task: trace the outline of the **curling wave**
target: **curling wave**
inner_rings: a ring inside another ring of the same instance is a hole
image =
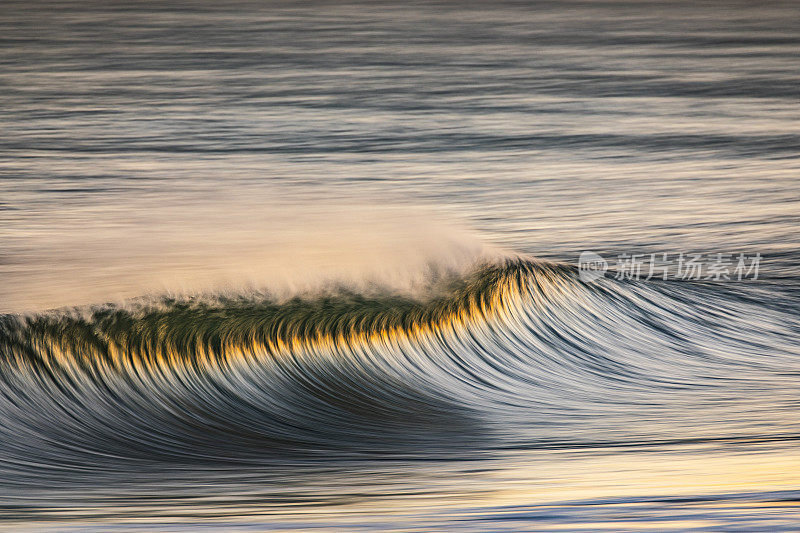
[[[795,339],[800,327],[789,306],[764,305],[749,294],[710,284],[632,282],[603,279],[589,285],[580,281],[573,267],[528,259],[512,259],[484,266],[424,301],[395,295],[368,295],[342,290],[280,302],[264,297],[169,300],[154,303],[0,317],[0,435],[3,469],[20,473],[118,466],[124,461],[221,462],[266,460],[278,454],[436,454],[526,446],[638,445],[689,440],[792,438],[800,432],[796,422],[782,422],[780,433],[766,434],[756,428],[767,417],[778,417],[794,400],[793,383],[800,366]],[[740,316],[758,321],[760,331],[742,331]],[[760,415],[751,419],[730,415],[745,408]],[[729,421],[704,425],[710,419]]]

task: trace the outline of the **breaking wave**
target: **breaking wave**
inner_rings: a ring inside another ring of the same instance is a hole
[[[89,468],[116,468],[128,461],[213,462],[263,461],[279,455],[377,454],[428,457],[443,452],[461,455],[512,447],[646,445],[689,440],[752,440],[796,438],[798,422],[782,420],[778,432],[764,433],[764,421],[778,416],[795,401],[794,384],[800,368],[796,340],[800,327],[788,294],[774,293],[768,306],[751,293],[714,284],[603,280],[584,284],[571,266],[517,257],[483,266],[462,278],[439,281],[438,291],[425,298],[337,289],[281,301],[261,294],[174,299],[0,317],[0,445],[2,470],[16,475],[37,472],[64,473]],[[741,315],[760,325],[757,331],[741,329]],[[744,412],[759,413],[749,419],[731,414]]]

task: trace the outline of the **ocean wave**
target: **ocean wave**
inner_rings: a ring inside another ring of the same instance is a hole
[[[218,462],[267,460],[275,455],[400,454],[429,457],[442,450],[449,455],[519,446],[644,445],[682,440],[794,438],[797,423],[781,423],[780,434],[768,435],[757,429],[758,420],[733,416],[726,409],[758,411],[761,423],[795,400],[791,387],[798,371],[796,316],[781,306],[763,306],[744,292],[709,284],[601,280],[584,284],[571,266],[517,257],[484,265],[465,277],[440,283],[438,292],[424,299],[394,294],[368,294],[342,289],[280,301],[257,295],[175,299],[0,317],[0,404],[2,469],[17,472],[66,472],[88,468],[115,468],[124,461]],[[759,331],[742,331],[739,317],[746,315]],[[710,417],[727,422],[704,424]]]

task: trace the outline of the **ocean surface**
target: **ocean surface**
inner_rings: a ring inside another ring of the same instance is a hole
[[[800,526],[800,8],[796,2],[547,1],[543,2],[62,2],[6,0],[0,4],[0,531],[797,531]],[[606,260],[606,271],[580,269],[581,253]]]

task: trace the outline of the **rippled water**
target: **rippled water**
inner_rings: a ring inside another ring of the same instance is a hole
[[[565,531],[632,530],[794,531],[800,522],[798,377],[800,373],[800,193],[800,72],[797,68],[800,15],[794,2],[545,2],[397,4],[237,2],[127,3],[10,2],[0,5],[0,436],[0,528],[11,530],[368,530]],[[616,256],[683,253],[761,255],[757,279],[617,279]],[[582,279],[575,265],[586,249],[607,257],[613,269],[597,281]]]

